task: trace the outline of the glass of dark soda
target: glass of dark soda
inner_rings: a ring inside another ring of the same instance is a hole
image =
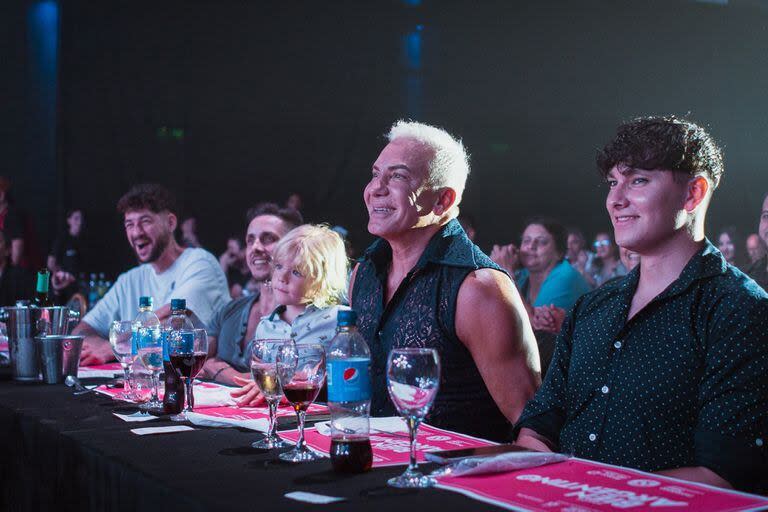
[[[193,384],[194,380],[201,370],[207,358],[208,350],[207,332],[203,329],[177,331],[169,334],[168,347],[170,362],[174,370],[185,383],[186,395],[186,404],[181,413],[171,418],[176,421],[187,420],[187,412],[193,412],[194,405]]]

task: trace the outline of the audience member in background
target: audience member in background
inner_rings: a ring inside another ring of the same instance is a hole
[[[609,186],[605,204],[612,221],[617,244],[640,254],[640,267],[625,277],[587,294],[576,304],[562,330],[547,378],[525,409],[516,427],[519,445],[543,451],[557,451],[605,463],[658,472],[667,476],[753,492],[759,491],[768,474],[768,452],[765,440],[768,436],[768,295],[739,270],[728,264],[704,235],[705,213],[723,172],[721,152],[709,135],[695,123],[674,118],[642,118],[621,126],[613,140],[598,154],[598,164]]]
[[[285,207],[300,212],[303,207],[303,201],[301,195],[298,193],[291,193],[285,202]]]
[[[619,247],[619,252],[620,258],[622,263],[627,270],[627,272],[631,272],[640,262],[640,255],[637,253],[623,247]]]
[[[219,260],[220,266],[226,275],[231,297],[234,299],[241,297],[248,282],[251,277],[250,271],[246,263],[245,250],[242,244],[241,238],[236,236],[230,236],[227,241],[227,249],[220,255]]]
[[[200,248],[202,245],[199,240],[197,232],[197,221],[196,217],[190,216],[183,220],[181,224],[181,245],[190,248]]]
[[[433,425],[493,439],[505,438],[508,433],[508,421],[515,421],[520,411],[539,383],[539,364],[534,337],[522,302],[510,278],[469,240],[456,218],[469,169],[466,151],[461,143],[443,130],[419,123],[400,121],[391,128],[388,143],[374,163],[363,196],[369,217],[368,231],[379,238],[369,247],[353,272],[350,287],[350,304],[358,314],[358,328],[370,345],[372,356],[372,416],[387,416],[397,414],[386,392],[386,364],[390,349],[397,347],[428,347],[439,351],[443,369],[440,388],[426,421]]]
[[[465,213],[460,213],[457,219],[459,223],[462,227],[470,240],[470,241],[474,242],[476,237],[476,231],[474,219],[469,215]]]
[[[604,231],[596,235],[593,245],[595,249],[595,256],[591,265],[587,267],[584,276],[592,288],[597,288],[609,280],[626,275],[628,271],[619,258],[619,252],[618,247],[614,244],[610,235]]]
[[[261,319],[256,329],[254,339],[292,339],[298,344],[311,342],[323,344],[327,348],[335,334],[338,310],[350,308],[341,304],[346,300],[347,279],[349,268],[343,241],[338,234],[324,226],[304,225],[292,230],[276,244],[273,253],[272,287],[276,309]],[[253,404],[261,401],[258,386],[247,376],[236,376],[235,381],[244,387],[232,396],[242,396],[241,402]],[[249,353],[250,343],[244,352]]]
[[[748,265],[750,266],[765,256],[768,251],[765,244],[756,233],[751,233],[746,240],[746,250],[749,260]]]
[[[764,289],[768,291],[768,255],[764,255],[763,257],[752,264],[746,272],[751,277]],[[768,247],[768,195],[766,195],[762,205],[758,229],[758,233],[763,243]]]
[[[546,374],[554,350],[555,335],[559,332],[567,312],[581,295],[589,291],[589,286],[583,276],[564,259],[567,248],[567,235],[562,225],[549,219],[537,218],[528,223],[522,235],[519,253],[513,244],[495,249],[491,256],[497,262],[513,274],[528,311],[535,334],[541,361],[542,375]]]
[[[67,226],[66,230],[58,235],[48,256],[47,266],[56,280],[57,286],[54,286],[54,293],[61,298],[56,302],[66,302],[71,294],[77,291],[75,280],[79,273],[88,271],[87,248],[84,242],[83,227],[85,222],[83,211],[77,207],[67,211],[66,220]],[[72,282],[66,288],[60,289],[58,285],[60,281]]]
[[[24,227],[23,220],[17,208],[12,203],[10,195],[11,189],[11,182],[6,176],[0,176],[0,229],[4,232],[8,247],[10,258],[10,264],[13,266],[21,266],[24,254]]]
[[[250,366],[250,355],[247,349],[248,343],[253,339],[256,328],[261,318],[271,313],[275,307],[270,281],[272,270],[272,253],[277,242],[291,230],[302,222],[301,215],[295,210],[281,207],[272,203],[262,203],[248,210],[248,223],[245,235],[246,246],[245,259],[253,280],[257,285],[250,294],[233,301],[216,311],[212,321],[208,324],[209,346],[209,354],[214,355],[205,363],[202,376],[225,383],[235,383],[236,375],[247,379]],[[255,395],[241,399],[241,405],[248,405]]]
[[[4,232],[0,229],[0,307],[9,306],[14,306],[17,300],[32,300],[35,289],[35,277],[33,273],[17,266],[11,265],[10,260],[10,246]]]
[[[585,270],[591,266],[595,254],[586,249],[586,240],[582,231],[576,228],[569,228],[567,232],[567,246],[566,259],[580,274],[585,275]]]
[[[116,208],[123,217],[126,236],[137,257],[140,265],[120,275],[114,285],[78,325],[72,333],[85,335],[81,358],[82,364],[101,364],[114,358],[107,336],[111,322],[115,320],[132,320],[137,314],[139,296],[152,296],[158,307],[155,312],[161,321],[170,315],[170,298],[185,298],[187,306],[206,327],[211,322],[214,312],[220,309],[230,300],[225,277],[214,256],[201,248],[186,248],[179,246],[174,236],[177,223],[175,199],[168,190],[158,184],[143,184],[132,187],[119,201]]]
[[[741,268],[744,264],[744,259],[742,255],[742,239],[734,226],[728,226],[718,232],[716,245],[728,263]]]

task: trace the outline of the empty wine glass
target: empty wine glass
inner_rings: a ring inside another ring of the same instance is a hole
[[[142,408],[152,411],[162,411],[163,405],[158,399],[159,374],[163,368],[162,341],[159,326],[147,327],[134,322],[133,328],[138,355],[145,367],[151,372],[152,384],[152,393],[150,401],[143,405]]]
[[[418,428],[430,409],[439,389],[440,377],[440,363],[437,351],[433,349],[415,348],[396,348],[390,352],[387,365],[387,380],[389,395],[396,408],[408,425],[410,442],[410,464],[403,474],[388,481],[389,486],[404,488],[422,488],[434,486],[436,481],[418,471],[416,456],[416,443]]]
[[[208,354],[208,345],[207,334],[204,329],[192,329],[194,330],[171,331],[167,333],[168,339],[168,354],[172,368],[184,379],[186,392],[186,405],[182,412],[170,417],[174,421],[184,421],[188,420],[187,413],[193,412],[194,403],[193,386],[194,381],[204,365]]]
[[[131,370],[133,364],[136,359],[137,355],[134,351],[132,339],[133,321],[113,321],[110,327],[109,334],[109,341],[115,356],[124,371],[124,381],[123,392],[117,397],[128,400],[133,400],[135,396],[132,385]]]
[[[279,347],[291,341],[284,339],[256,339],[251,346],[251,372],[254,380],[268,404],[269,410],[269,430],[264,438],[251,444],[253,448],[264,449],[280,448],[290,444],[280,438],[276,430],[276,418],[277,408],[283,393],[277,374],[276,360]]]
[[[291,462],[301,462],[317,460],[323,458],[308,448],[304,438],[304,424],[306,410],[315,400],[324,382],[326,369],[325,350],[323,345],[314,343],[297,344],[293,340],[278,347],[276,359],[277,375],[284,394],[296,412],[299,431],[299,437],[294,449],[279,455],[279,459]]]

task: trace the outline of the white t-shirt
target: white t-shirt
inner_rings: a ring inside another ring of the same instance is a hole
[[[186,299],[187,308],[191,310],[206,327],[216,312],[225,306],[231,299],[225,275],[216,259],[213,255],[201,248],[186,248],[171,266],[161,274],[157,274],[151,264],[143,264],[120,275],[110,290],[83,319],[102,336],[107,338],[112,320],[133,320],[137,315],[140,296],[152,296],[155,308],[168,304],[172,298]]]

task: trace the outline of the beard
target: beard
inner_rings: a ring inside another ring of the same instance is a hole
[[[160,258],[163,252],[165,251],[169,244],[171,239],[171,233],[167,232],[158,237],[154,245],[150,254],[145,263],[152,263]]]

